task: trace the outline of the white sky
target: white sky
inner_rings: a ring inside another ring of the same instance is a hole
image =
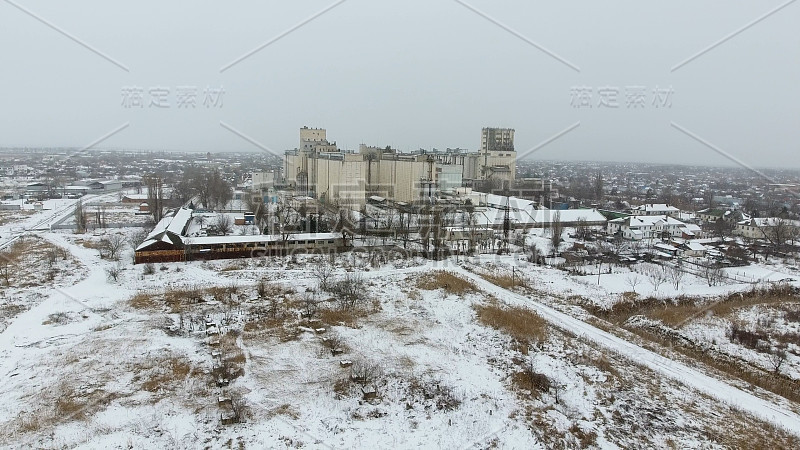
[[[482,126],[514,127],[520,154],[577,123],[581,124],[536,152],[531,158],[658,162],[729,165],[733,162],[675,128],[672,123],[752,166],[799,167],[800,117],[800,2],[789,5],[676,70],[671,68],[779,6],[785,1],[574,1],[562,2],[469,0],[469,4],[579,68],[578,72],[453,0],[348,0],[225,71],[219,69],[334,3],[316,0],[285,2],[138,1],[134,2],[0,0],[0,86],[0,146],[85,146],[126,123],[130,125],[97,147],[218,151],[260,150],[219,124],[220,120],[277,152],[296,147],[300,126],[326,127],[330,139],[349,149],[361,143],[406,149],[458,147],[476,149]],[[128,68],[124,70],[13,6],[18,4]],[[175,88],[186,85],[199,88],[196,109],[177,108]],[[145,89],[144,108],[122,107],[122,87],[137,86]],[[571,106],[570,90],[577,85],[593,88],[592,109]],[[599,108],[597,89],[604,86],[618,87],[620,108]],[[625,107],[625,86],[646,86],[645,108]],[[170,108],[149,107],[149,87],[169,87]],[[204,87],[225,87],[221,107],[202,106]],[[672,88],[671,108],[657,108],[651,103],[655,86]]]

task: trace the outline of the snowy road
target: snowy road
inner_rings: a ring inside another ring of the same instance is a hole
[[[736,388],[722,381],[704,374],[681,363],[664,357],[545,305],[497,286],[460,267],[453,267],[454,271],[473,282],[486,292],[492,294],[510,304],[523,305],[533,309],[549,322],[557,327],[589,340],[641,364],[665,376],[713,397],[742,411],[748,413],[773,424],[800,437],[800,416],[780,406]]]
[[[47,209],[42,210],[20,221],[8,225],[0,226],[0,235],[4,237],[0,242],[0,249],[5,248],[25,233],[33,231],[48,231],[52,225],[72,215],[79,200],[63,199],[55,199],[45,201]],[[87,202],[85,201],[112,200],[117,193],[109,194],[96,194],[84,196],[80,201]]]

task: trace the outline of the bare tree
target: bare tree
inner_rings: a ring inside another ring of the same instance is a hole
[[[779,346],[770,352],[768,358],[769,362],[773,369],[775,374],[779,374],[781,368],[786,360],[787,356],[786,350],[783,346]]]
[[[329,288],[332,294],[336,296],[340,309],[345,310],[353,310],[362,303],[366,299],[365,294],[365,283],[360,273],[346,273],[343,279],[331,283]]]
[[[301,300],[302,312],[303,316],[307,318],[313,317],[316,313],[318,309],[319,301],[315,293],[314,292],[306,291],[303,295]]]
[[[719,238],[724,242],[726,238],[730,237],[734,229],[734,225],[723,217],[719,217],[713,224],[713,232],[715,236]]]
[[[702,267],[702,272],[703,276],[706,280],[708,286],[716,286],[721,282],[724,277],[724,273],[721,267],[716,264],[710,263]]]
[[[365,359],[356,359],[350,367],[350,376],[351,380],[364,386],[371,385],[376,388],[384,373],[383,369],[379,364],[364,360]]]
[[[542,252],[537,245],[533,244],[530,247],[528,254],[528,261],[535,264],[540,265],[544,262],[544,256]]]
[[[139,228],[130,234],[128,239],[130,244],[133,249],[135,249],[144,242],[147,237],[150,233],[144,228]]]
[[[665,267],[660,265],[653,265],[647,269],[646,274],[648,276],[648,280],[652,286],[655,292],[657,292],[662,284],[667,281],[668,277]]]
[[[579,217],[576,224],[576,237],[582,241],[585,241],[590,235],[591,231],[588,225],[588,223],[585,217]]]
[[[603,200],[604,182],[602,172],[598,172],[594,180],[593,185],[593,193],[596,200]]]
[[[19,254],[12,246],[11,250],[0,252],[0,277],[2,277],[6,286],[10,286],[10,281],[17,275]]]
[[[469,202],[465,205],[466,219],[466,225],[468,230],[469,250],[469,254],[474,254],[477,244],[477,236],[478,214],[470,199],[466,201]],[[531,251],[535,252],[539,250],[538,249]]]
[[[254,217],[254,223],[259,229],[259,233],[263,230],[266,223],[266,219],[268,214],[266,205],[264,204],[263,200],[260,196],[252,195],[247,198],[247,208],[253,213]]]
[[[797,233],[793,224],[788,220],[780,217],[772,220],[769,226],[765,227],[761,230],[765,237],[770,243],[775,251],[782,251],[790,240],[793,242]]]
[[[82,233],[86,232],[87,228],[87,215],[84,209],[83,205],[82,200],[79,199],[76,203],[74,213],[75,222],[76,226],[76,233]]]
[[[561,220],[561,216],[560,211],[557,211],[553,217],[553,220],[551,226],[551,244],[553,251],[554,255],[557,254],[559,246],[562,241],[563,227]]]
[[[334,266],[322,258],[320,258],[317,262],[313,264],[311,270],[313,275],[318,281],[320,289],[324,290],[328,290],[330,286],[330,280],[334,271]]]
[[[276,222],[275,224],[280,237],[280,240],[284,248],[286,247],[289,240],[290,240],[297,222],[297,214],[294,212],[286,198],[281,198],[279,202],[275,204],[274,217]]]
[[[124,248],[126,244],[126,240],[124,236],[120,234],[113,234],[102,239],[99,244],[100,257],[112,260],[118,260],[121,252]]]
[[[674,288],[678,291],[681,282],[685,274],[682,268],[680,263],[676,263],[676,264],[670,267],[668,271],[668,275],[673,284]]]
[[[250,407],[245,397],[241,393],[235,392],[230,394],[230,406],[232,414],[232,421],[235,423],[243,423],[248,419],[251,413]]]
[[[627,276],[625,280],[627,285],[630,286],[633,292],[636,293],[636,286],[638,286],[641,282],[642,281],[640,277],[635,273],[632,273]]]
[[[164,217],[164,204],[163,181],[161,177],[154,175],[150,176],[144,177],[143,181],[147,187],[147,200],[148,208],[153,217],[154,221],[157,223]]]
[[[215,219],[215,225],[218,232],[224,236],[230,234],[233,230],[234,222],[230,215],[223,213],[218,213]]]

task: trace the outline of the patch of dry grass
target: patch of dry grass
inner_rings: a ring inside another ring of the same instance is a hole
[[[526,346],[530,344],[538,344],[544,342],[548,339],[549,332],[548,323],[540,316],[536,312],[520,307],[502,307],[495,303],[491,303],[484,305],[477,305],[473,306],[477,314],[478,320],[483,324],[504,332],[508,334],[518,342]]]
[[[187,287],[185,288],[179,288],[167,289],[164,293],[164,301],[172,313],[180,313],[185,306],[199,303],[205,301],[204,290],[199,287]]]
[[[487,281],[499,287],[506,289],[511,289],[515,287],[527,287],[526,280],[519,274],[495,273],[485,272],[481,272],[477,274]]]
[[[443,271],[435,271],[422,275],[417,280],[416,287],[423,290],[434,290],[441,289],[450,294],[459,295],[463,295],[467,293],[478,291],[477,287],[471,282],[449,272]]]
[[[344,310],[337,308],[323,308],[318,311],[318,316],[322,323],[331,326],[346,326],[352,328],[358,328],[358,319],[366,314],[362,311],[358,310]]]
[[[796,303],[800,298],[797,291],[789,285],[783,286],[779,285],[766,288],[755,288],[745,292],[737,293],[732,293],[711,301],[706,299],[683,296],[670,299],[640,298],[636,296],[624,296],[622,300],[609,309],[589,305],[590,312],[598,316],[618,324],[623,323],[633,315],[642,315],[662,321],[666,325],[677,326],[706,311],[718,317],[724,317],[729,315],[737,309],[764,304],[771,304],[782,305],[788,303]]]
[[[152,372],[148,374],[141,374],[145,370],[141,370],[133,380],[136,380],[143,376],[144,380],[141,384],[141,389],[152,393],[171,390],[184,381],[189,375],[198,376],[201,374],[199,370],[193,368],[191,361],[184,357],[172,356],[154,363]]]
[[[151,293],[143,292],[139,292],[132,297],[128,300],[128,304],[132,307],[136,309],[155,309],[159,307],[159,303],[154,297]]]

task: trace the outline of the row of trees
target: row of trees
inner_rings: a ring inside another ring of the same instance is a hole
[[[190,167],[184,173],[181,179],[174,183],[173,188],[172,197],[182,204],[189,202],[193,198],[197,197],[204,208],[211,209],[218,209],[223,207],[230,202],[233,197],[233,186],[222,175],[217,169],[210,169]]]

